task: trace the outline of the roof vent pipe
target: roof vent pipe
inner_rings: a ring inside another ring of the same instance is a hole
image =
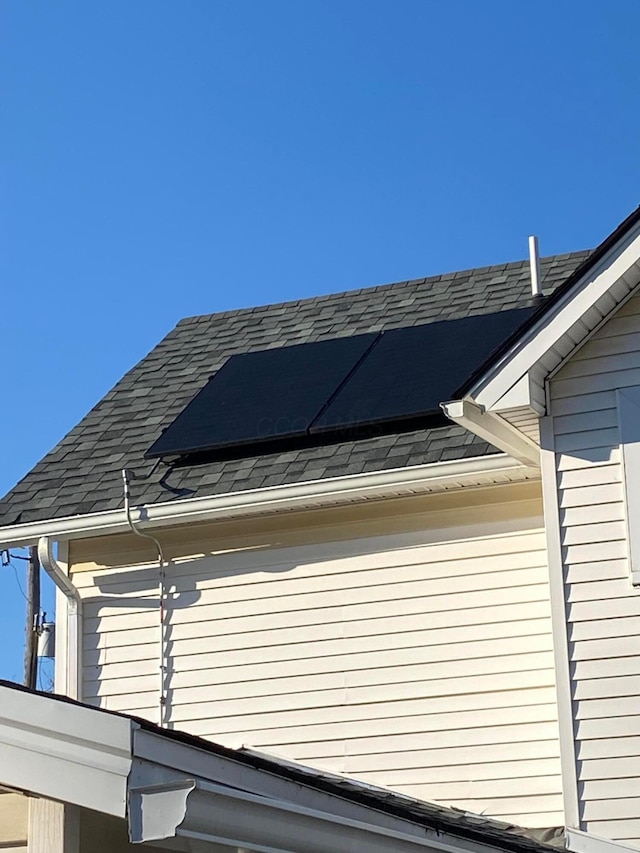
[[[535,297],[543,296],[542,289],[540,283],[540,268],[539,259],[538,238],[535,236],[529,236],[529,249],[530,265],[531,283],[532,295]]]

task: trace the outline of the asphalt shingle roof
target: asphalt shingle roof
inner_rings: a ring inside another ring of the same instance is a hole
[[[113,509],[122,504],[121,468],[128,467],[143,475],[154,465],[142,455],[208,379],[233,354],[499,311],[531,305],[529,263],[521,261],[289,302],[184,319],[89,412],[83,420],[0,501],[0,526]],[[210,495],[349,474],[383,470],[495,453],[496,449],[455,424],[327,446],[220,461],[172,470],[162,468],[147,480],[134,482],[133,499],[149,503],[186,497]],[[590,254],[584,251],[541,259],[542,286],[546,295],[554,291]]]

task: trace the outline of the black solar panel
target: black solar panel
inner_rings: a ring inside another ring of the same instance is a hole
[[[516,329],[530,314],[532,309],[520,309],[387,331],[381,337],[366,358],[311,427],[312,434],[417,418],[440,412],[439,404],[450,399],[455,391],[504,339]]]
[[[146,453],[147,457],[175,456],[294,438],[307,435],[309,427],[331,397],[354,369],[378,337],[378,333],[373,333],[232,356],[169,426]]]
[[[298,446],[305,442],[325,442],[328,433],[337,439],[367,437],[381,430],[406,429],[441,416],[440,408],[500,344],[532,313],[533,309],[520,309],[422,325],[232,356],[176,418],[146,453],[146,457],[182,457],[276,443]]]

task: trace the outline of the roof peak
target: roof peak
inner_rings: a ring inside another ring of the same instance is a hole
[[[342,299],[350,295],[356,296],[367,295],[405,286],[414,286],[418,284],[435,284],[441,281],[450,281],[459,278],[512,271],[519,268],[529,270],[529,259],[525,258],[520,260],[450,271],[431,275],[338,291],[295,299],[238,308],[185,317],[178,322],[178,326],[206,322],[214,318],[224,319],[236,316],[240,317],[280,309],[288,309],[298,305],[327,302],[336,299]],[[587,257],[592,250],[585,249],[576,251],[548,255],[540,258],[540,265],[548,267],[556,261],[561,262],[570,258]]]

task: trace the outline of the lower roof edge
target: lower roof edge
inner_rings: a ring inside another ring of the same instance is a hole
[[[540,471],[522,464],[506,454],[497,453],[478,457],[296,483],[153,504],[140,504],[132,509],[132,518],[137,527],[144,530],[208,521],[248,518],[298,510],[344,505],[364,501],[448,491],[460,488],[539,479]],[[130,529],[124,508],[109,511],[64,517],[0,527],[0,548],[33,546],[44,536],[63,541],[128,532]]]

